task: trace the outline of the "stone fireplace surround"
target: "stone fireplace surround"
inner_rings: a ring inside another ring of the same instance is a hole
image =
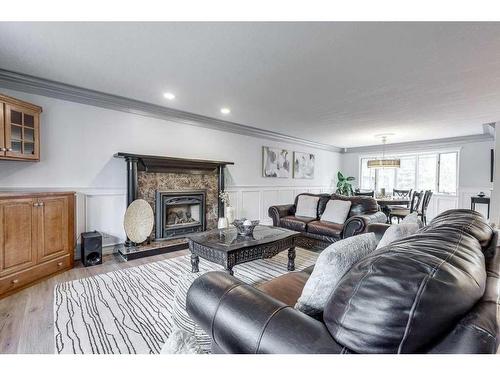
[[[170,192],[203,191],[205,200],[205,230],[216,229],[218,218],[224,216],[224,206],[219,197],[219,192],[224,190],[224,170],[226,165],[232,165],[232,162],[177,158],[134,154],[120,152],[113,156],[125,159],[127,170],[127,206],[136,199],[144,199],[150,204],[156,215],[156,195],[162,192]],[[180,236],[176,236],[175,239],[163,239],[156,234],[156,224],[151,237],[157,239],[150,244],[142,244],[137,246],[127,239],[124,247],[118,249],[119,253],[127,260],[187,248],[187,241]]]

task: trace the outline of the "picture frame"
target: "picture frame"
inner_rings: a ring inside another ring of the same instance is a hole
[[[315,161],[315,154],[294,151],[293,156],[293,178],[298,179],[314,179]]]
[[[291,156],[290,151],[281,148],[266,146],[262,146],[262,176],[272,178],[290,178],[292,165],[291,161]]]

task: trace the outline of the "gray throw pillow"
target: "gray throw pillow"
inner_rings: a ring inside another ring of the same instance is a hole
[[[401,224],[409,224],[413,223],[414,224],[418,224],[419,228],[422,228],[424,225],[422,221],[418,216],[418,214],[417,212],[413,212],[402,219]]]
[[[419,230],[419,225],[416,223],[403,223],[395,225],[391,225],[385,232],[383,236],[377,246],[377,249],[387,246],[392,243],[401,239],[405,238],[414,234]]]
[[[313,218],[317,218],[317,210],[319,199],[319,197],[310,196],[306,195],[302,195],[298,197],[297,207],[295,214],[296,216],[300,216]]]
[[[351,205],[351,201],[339,200],[329,200],[323,213],[320,220],[340,224],[344,224],[348,216],[350,209]]]
[[[374,233],[366,233],[341,240],[332,244],[322,251],[317,260],[312,273],[305,285],[301,295],[296,303],[295,308],[313,317],[317,318],[321,315],[330,296],[343,276],[350,270],[352,266],[376,248],[376,238]]]

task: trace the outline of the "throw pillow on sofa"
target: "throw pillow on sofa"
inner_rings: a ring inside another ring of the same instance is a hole
[[[419,228],[422,228],[424,225],[422,221],[418,216],[418,214],[417,212],[413,212],[402,219],[401,224],[412,224],[410,223],[418,224]]]
[[[302,195],[298,197],[297,207],[295,214],[296,216],[300,216],[313,218],[317,218],[317,212],[319,197],[310,196],[306,195]]]
[[[321,220],[330,222],[338,224],[344,224],[348,216],[350,210],[351,202],[346,200],[329,200],[323,213],[321,216]]]
[[[357,262],[376,248],[376,238],[374,233],[368,233],[357,236],[350,237],[332,244],[322,251],[317,260],[312,273],[307,281],[297,302],[295,308],[315,318],[319,318],[321,315],[330,295],[333,291],[340,280],[350,269]]]
[[[418,223],[403,223],[395,225],[391,225],[385,232],[383,236],[377,245],[377,249],[387,246],[394,242],[412,235],[416,233],[420,229]]]

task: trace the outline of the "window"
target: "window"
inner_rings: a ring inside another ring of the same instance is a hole
[[[429,190],[436,191],[437,165],[438,158],[436,154],[431,155],[423,155],[418,158],[418,181],[417,185],[420,190]]]
[[[456,194],[457,182],[457,160],[458,152],[452,152],[450,153],[445,153],[439,154],[439,179],[438,192],[448,194]]]
[[[369,159],[362,159],[361,162],[361,172],[360,185],[361,189],[370,190],[374,190],[375,188],[375,169],[369,168],[367,167],[367,163]]]
[[[401,160],[401,164],[400,168],[394,169],[371,169],[367,167],[367,161],[375,158],[361,158],[360,188],[366,190],[374,190],[379,191],[383,187],[389,195],[394,188],[399,189],[430,190],[444,194],[457,194],[458,170],[458,152],[453,152],[433,153],[429,153],[418,155],[392,155],[392,157],[397,157]]]
[[[416,159],[415,155],[410,157],[403,157],[399,160],[401,160],[400,168],[395,170],[397,175],[396,178],[396,189],[414,189],[416,180]]]

